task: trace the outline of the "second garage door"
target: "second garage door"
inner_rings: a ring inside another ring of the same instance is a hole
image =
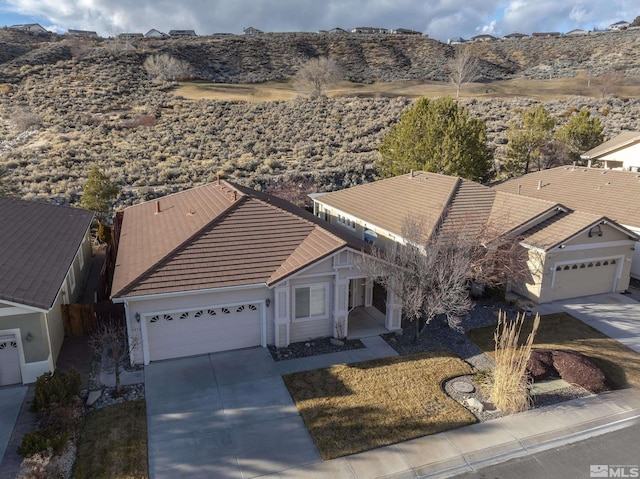
[[[609,258],[563,265],[556,267],[554,284],[553,289],[553,300],[557,300],[590,295],[612,292],[615,287],[615,282],[619,259],[613,259]]]
[[[175,313],[168,313],[149,316],[145,319],[146,323],[149,361],[154,361],[256,346],[261,345],[261,304],[246,303],[241,305],[209,308]]]

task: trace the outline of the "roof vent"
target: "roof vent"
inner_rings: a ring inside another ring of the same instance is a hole
[[[155,214],[159,214],[161,212],[160,203],[159,201],[156,201],[155,206]]]
[[[414,171],[412,168],[410,171],[410,178],[413,178],[414,176]]]
[[[521,195],[521,191],[522,185],[518,185],[518,193],[516,194]]]
[[[540,190],[542,187],[542,182],[540,179],[538,182],[537,190]]]

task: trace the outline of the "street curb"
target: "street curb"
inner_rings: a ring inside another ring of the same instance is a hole
[[[418,475],[419,479],[438,478],[446,478],[465,473],[476,472],[483,468],[505,462],[514,459],[570,444],[628,427],[636,423],[640,422],[640,410],[632,410],[625,413],[634,413],[632,416],[619,419],[609,423],[593,427],[566,435],[562,435],[534,445],[528,446],[522,444],[522,440],[518,441],[520,447],[503,453],[487,456],[489,457],[468,461],[464,455],[458,456],[464,460],[465,464],[423,475]],[[481,453],[481,450],[473,453],[476,454]],[[614,416],[626,415],[621,413]],[[499,446],[493,446],[492,450]]]

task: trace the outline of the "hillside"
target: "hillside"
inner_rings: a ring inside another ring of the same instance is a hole
[[[167,52],[190,63],[194,78],[219,82],[258,82],[288,79],[305,60],[320,53],[335,56],[351,80],[364,83],[409,80],[436,80],[445,78],[445,60],[456,48],[424,37],[294,34],[206,37],[178,40],[145,40],[134,46],[111,41],[68,39],[55,35],[40,38],[0,29],[0,166],[5,167],[12,192],[20,196],[52,198],[59,202],[76,202],[90,165],[97,164],[125,189],[119,203],[125,204],[210,180],[219,172],[249,185],[263,185],[283,177],[310,177],[318,189],[328,190],[372,179],[377,146],[390,124],[396,121],[412,100],[404,98],[341,98],[313,101],[305,99],[257,103],[185,100],[172,94],[168,85],[158,85],[149,80],[141,64],[149,54]],[[470,46],[482,60],[484,79],[571,77],[583,69],[595,75],[613,66],[625,69],[629,78],[640,72],[640,32],[635,31],[570,38],[539,38],[475,44]],[[546,102],[547,108],[562,118],[575,109],[585,107],[601,117],[609,137],[622,129],[638,128],[640,100],[576,97],[569,100]],[[534,102],[527,99],[503,100],[487,98],[462,100],[472,114],[487,120],[490,142],[499,160],[504,151],[506,125],[521,110]]]

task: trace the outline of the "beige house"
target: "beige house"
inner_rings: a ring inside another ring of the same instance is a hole
[[[538,303],[613,291],[623,292],[628,288],[633,246],[639,236],[602,215],[577,212],[560,203],[530,198],[500,191],[460,178],[422,172],[407,174],[327,194],[314,195],[314,213],[331,224],[340,227],[357,238],[384,248],[395,242],[402,244],[408,242],[402,231],[408,218],[418,219],[426,229],[426,235],[437,234],[451,226],[464,224],[466,229],[476,232],[488,227],[506,235],[513,235],[520,238],[520,245],[528,250],[528,276],[522,282],[509,284],[508,288]]]
[[[112,288],[112,300],[125,306],[127,326],[134,345],[132,361],[141,364],[159,360],[248,347],[274,345],[278,347],[315,338],[352,336],[360,324],[375,322],[381,332],[400,329],[401,310],[393,295],[372,282],[358,268],[356,257],[363,254],[366,244],[341,229],[323,222],[311,214],[284,201],[225,181],[218,181],[126,208],[124,212]]]
[[[640,132],[636,131],[625,131],[617,136],[590,150],[582,154],[581,158],[587,161],[589,167],[593,166],[597,163],[602,167],[606,169],[613,169],[636,172],[640,171]]]
[[[640,174],[635,172],[568,166],[561,167],[530,173],[521,177],[514,178],[494,186],[495,191],[503,192],[560,203],[569,208],[598,216],[606,216],[629,231],[635,236],[640,235],[640,200]],[[640,280],[640,246],[636,245],[632,263],[631,276]]]
[[[73,302],[76,297],[91,257],[90,226],[93,219],[93,212],[48,204],[5,198],[0,198],[0,216],[4,225],[0,230],[0,385],[34,382],[43,373],[53,371],[64,339],[61,305]]]

